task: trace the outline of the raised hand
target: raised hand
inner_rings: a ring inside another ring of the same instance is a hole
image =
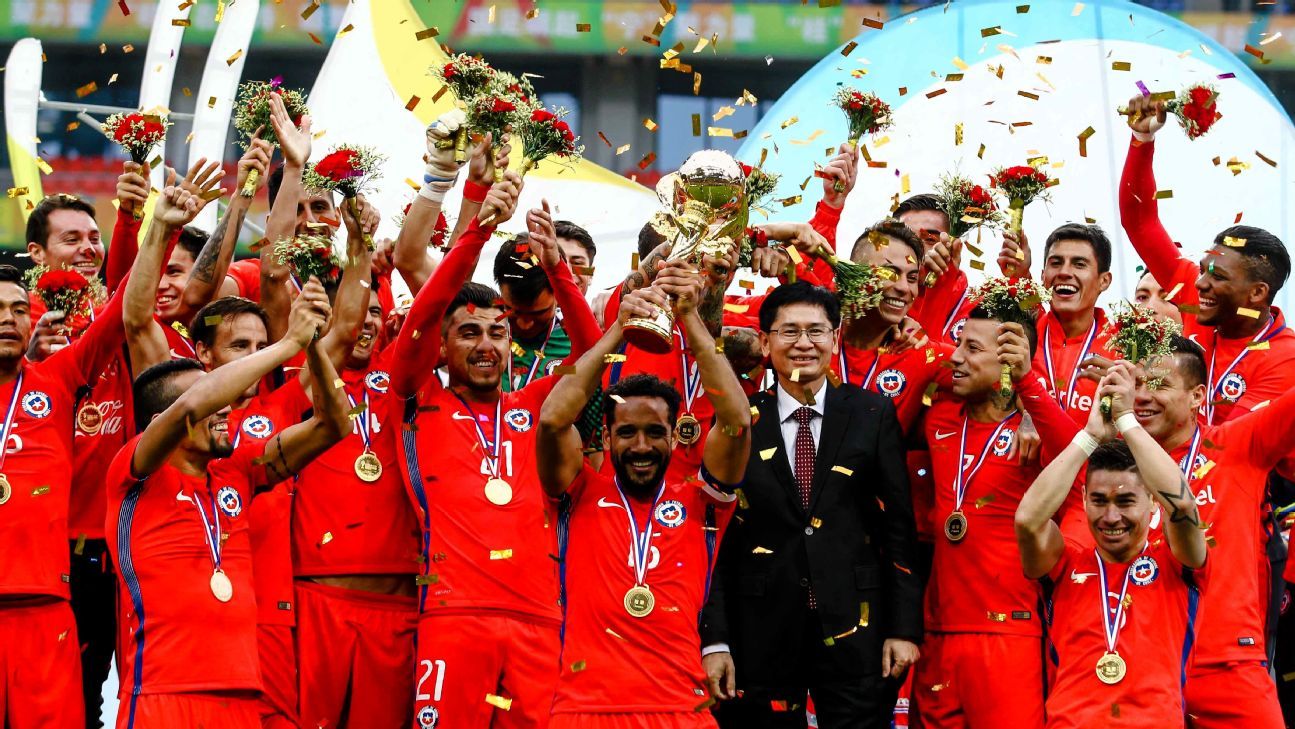
[[[150,187],[149,183],[144,174],[144,166],[132,161],[126,161],[123,165],[123,172],[118,178],[116,188],[116,197],[120,203],[121,211],[133,213],[142,209],[148,198]]]
[[[154,208],[154,220],[168,227],[179,228],[190,223],[207,203],[207,198],[214,199],[219,196],[222,172],[218,162],[207,163],[204,157],[193,165],[184,179],[177,183],[175,170],[169,171],[168,185],[163,191]]]
[[[663,263],[654,280],[653,287],[670,298],[670,302],[676,315],[682,317],[694,312],[701,300],[706,287],[706,281],[700,272],[684,261],[668,261]]]
[[[1127,105],[1129,126],[1134,132],[1146,135],[1153,135],[1165,125],[1167,118],[1167,112],[1163,101],[1156,101],[1148,96],[1137,95],[1131,98]]]
[[[237,168],[237,180],[236,189],[242,190],[251,172],[255,170],[258,176],[258,187],[264,184],[267,179],[274,147],[267,141],[263,140],[260,136],[262,129],[258,129],[251,139],[247,150],[238,161]]]
[[[39,362],[65,347],[69,344],[68,329],[65,323],[66,313],[59,311],[46,311],[33,326],[27,357],[30,361]]]
[[[324,287],[317,278],[312,276],[305,284],[293,303],[290,314],[288,330],[286,336],[304,349],[313,339],[322,334],[328,323],[331,315],[331,308]]]
[[[469,179],[476,184],[483,186],[489,186],[495,182],[495,168],[507,169],[509,156],[511,151],[511,136],[507,134],[502,135],[499,149],[492,155],[493,136],[491,132],[482,135],[472,149],[469,161]]]
[[[1010,276],[1028,275],[1032,261],[1028,238],[1023,231],[1015,232],[1008,230],[1003,233],[1003,244],[997,259],[1000,270],[1005,276]]]
[[[280,96],[276,93],[270,95],[271,123],[279,143],[285,163],[299,168],[304,166],[310,155],[312,138],[311,131],[312,121],[310,115],[303,115],[299,124],[294,124]]]
[[[622,296],[620,302],[617,319],[618,323],[623,326],[632,318],[652,318],[656,316],[658,307],[663,310],[669,310],[670,302],[664,293],[653,287],[647,287],[634,290]]]
[[[942,276],[947,272],[959,269],[963,244],[962,240],[951,238],[946,234],[941,233],[938,241],[931,245],[925,252],[923,263],[925,269],[937,276]],[[932,281],[928,280],[927,285],[931,285]]]
[[[533,209],[528,212],[526,220],[530,238],[530,250],[536,254],[542,268],[546,270],[554,270],[561,262],[561,251],[557,238],[548,201],[542,199],[542,209]]]
[[[823,185],[823,201],[831,207],[838,209],[843,208],[847,197],[855,185],[857,178],[857,170],[858,150],[847,143],[842,143],[838,150],[838,154],[821,170],[824,174]]]
[[[998,362],[1002,365],[1007,365],[1011,367],[1011,375],[1013,382],[1019,382],[1027,375],[1031,368],[1031,361],[1028,342],[1021,324],[1010,322],[999,324],[999,333],[997,339]]]
[[[497,226],[509,220],[516,211],[517,204],[523,185],[522,178],[515,172],[510,171],[505,173],[504,179],[498,183],[493,183],[477,217],[479,224],[491,226]]]
[[[426,128],[426,146],[427,152],[425,159],[427,173],[438,178],[447,178],[451,180],[456,178],[463,163],[455,162],[455,152],[452,141],[456,133],[466,122],[466,115],[462,110],[455,108],[442,115]]]

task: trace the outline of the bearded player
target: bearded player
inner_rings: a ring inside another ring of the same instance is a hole
[[[563,553],[566,617],[561,672],[550,726],[560,729],[714,727],[714,720],[706,710],[706,677],[701,664],[698,618],[705,601],[717,547],[738,500],[732,492],[743,476],[750,449],[750,407],[740,384],[696,308],[703,295],[702,276],[682,262],[671,262],[658,272],[653,287],[623,296],[617,322],[557,385],[542,409],[537,440],[539,476],[548,495],[570,499],[563,518],[567,540]],[[605,391],[606,443],[614,475],[597,473],[583,461],[576,419],[600,380],[608,358],[620,346],[627,320],[652,313],[652,306],[672,307],[714,406],[716,422],[704,446],[699,473],[676,481],[668,476],[680,399],[676,389],[649,374],[622,378]]]

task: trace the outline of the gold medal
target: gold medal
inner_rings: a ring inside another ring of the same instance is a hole
[[[13,492],[12,488],[9,483],[7,477],[2,473],[0,473],[0,505],[7,503],[11,497]]]
[[[678,417],[675,428],[675,435],[678,442],[683,445],[690,446],[696,443],[701,439],[702,431],[700,422],[690,413],[683,413]]]
[[[213,573],[210,579],[209,583],[212,593],[218,601],[225,603],[229,602],[232,598],[233,594],[233,586],[229,577],[221,570],[217,569]]]
[[[949,541],[955,543],[959,542],[966,537],[968,526],[968,522],[963,512],[959,510],[955,510],[949,514],[944,524],[944,534]]]
[[[1096,663],[1096,674],[1100,681],[1108,685],[1115,685],[1122,681],[1127,671],[1126,663],[1117,653],[1107,652]]]
[[[103,415],[96,404],[87,402],[78,411],[76,417],[77,426],[84,434],[92,436],[99,432],[103,423]]]
[[[627,591],[624,598],[624,606],[629,615],[636,618],[643,618],[649,615],[654,609],[655,599],[649,588],[645,585],[636,585]]]
[[[383,467],[380,460],[375,454],[367,450],[357,457],[354,463],[354,470],[358,478],[367,483],[372,483],[379,480],[383,472]]]
[[[484,488],[484,492],[487,499],[491,503],[497,506],[503,506],[509,504],[513,497],[513,490],[510,484],[506,481],[500,478],[492,478],[487,480]]]

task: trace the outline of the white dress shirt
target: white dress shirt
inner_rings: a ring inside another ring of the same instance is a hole
[[[780,424],[786,459],[795,473],[795,442],[800,427],[793,414],[801,407],[807,406],[814,410],[816,416],[809,421],[816,453],[820,444],[827,381],[823,378],[817,391],[813,393],[813,405],[806,405],[786,391],[780,382],[777,388],[777,396],[778,412],[781,418]]]

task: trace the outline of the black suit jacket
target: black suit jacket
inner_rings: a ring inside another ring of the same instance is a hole
[[[922,584],[911,568],[915,558],[916,535],[906,468],[902,433],[891,401],[878,394],[846,384],[824,388],[826,399],[808,513],[802,506],[781,431],[776,389],[749,398],[759,413],[738,509],[723,539],[701,628],[702,645],[729,644],[743,685],[781,685],[805,648],[787,643],[804,640],[809,584],[817,601],[816,623],[824,640],[858,629],[848,642],[855,647],[854,670],[863,675],[879,673],[881,642],[890,637],[919,642],[922,636]]]

